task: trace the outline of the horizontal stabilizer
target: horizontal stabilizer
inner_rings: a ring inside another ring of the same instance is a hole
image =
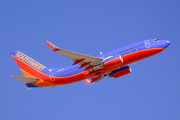
[[[90,85],[90,81],[87,79],[84,80],[84,81],[86,85]]]
[[[26,84],[33,83],[39,80],[39,78],[26,77],[20,76],[16,76],[12,75],[11,77],[20,81]]]

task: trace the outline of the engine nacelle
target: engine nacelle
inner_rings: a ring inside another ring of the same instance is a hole
[[[122,67],[116,70],[112,71],[112,74],[111,72],[109,76],[111,77],[118,78],[128,74],[131,73],[131,68],[129,66],[126,66]]]
[[[106,68],[115,67],[113,66],[118,66],[123,63],[123,60],[121,56],[115,56],[108,58],[105,60],[104,61],[104,65]]]

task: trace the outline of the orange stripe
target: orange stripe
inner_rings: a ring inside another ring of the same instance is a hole
[[[33,77],[36,78],[24,70],[20,68],[20,69],[26,78],[27,77]]]
[[[34,83],[31,84],[33,84],[40,87],[45,87],[58,86],[56,84],[50,83],[41,79],[40,80]],[[31,77],[36,78],[34,76],[22,69],[20,70],[22,71],[24,75],[27,75],[24,77]]]
[[[42,87],[47,87],[58,86],[58,85],[51,83],[48,82],[41,79],[40,80],[32,84]]]

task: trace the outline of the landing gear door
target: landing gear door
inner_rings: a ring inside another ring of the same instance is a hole
[[[149,40],[145,40],[145,42],[144,40],[146,48],[150,48],[150,45]]]

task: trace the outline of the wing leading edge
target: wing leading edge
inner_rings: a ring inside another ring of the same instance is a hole
[[[45,41],[47,44],[53,51],[58,53],[72,60],[75,63],[72,65],[79,64],[81,69],[83,67],[87,68],[84,70],[88,70],[90,71],[92,69],[99,69],[103,67],[101,66],[100,68],[100,63],[101,65],[103,61],[104,60],[96,57],[91,56],[78,53],[70,51],[63,49],[61,49],[57,47],[50,42],[49,41]]]

